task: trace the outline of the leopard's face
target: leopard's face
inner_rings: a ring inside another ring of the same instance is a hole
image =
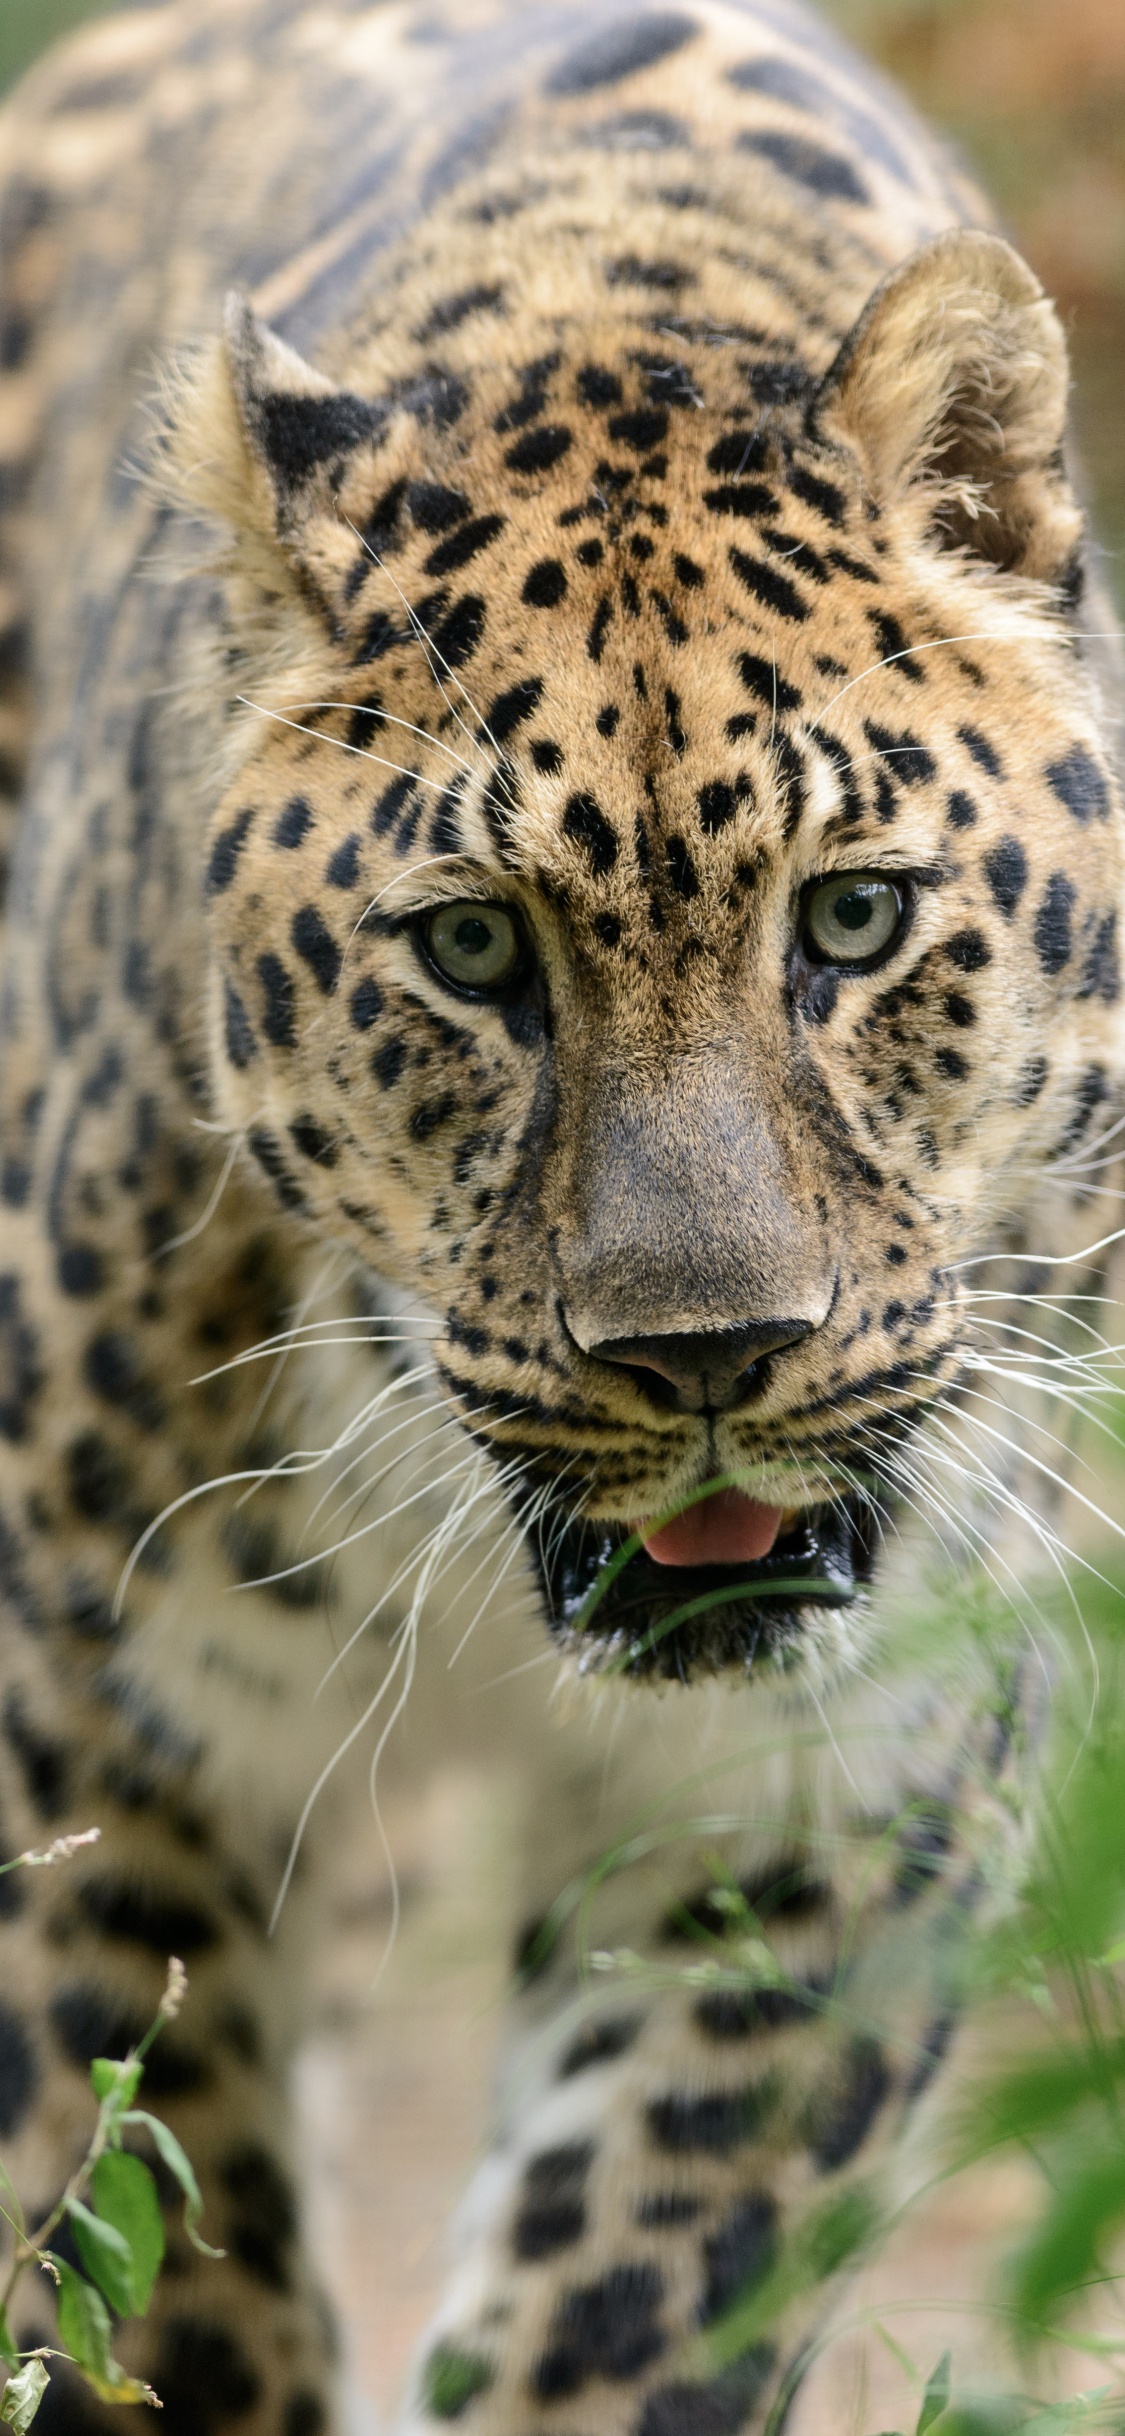
[[[1062,607],[919,537],[919,520],[876,497],[859,449],[800,404],[765,415],[678,378],[607,342],[571,367],[538,365],[522,417],[509,374],[478,377],[472,439],[404,411],[334,452],[332,505],[303,529],[303,567],[334,622],[331,679],[278,685],[209,841],[216,1049],[224,1106],[291,1210],[422,1296],[441,1321],[437,1358],[446,1394],[542,1526],[555,1625],[658,1671],[724,1664],[791,1635],[807,1605],[848,1601],[874,1561],[873,1509],[893,1488],[898,1453],[934,1400],[954,1391],[965,1353],[964,1263],[1021,1233],[1036,1173],[1090,1129],[1117,1076],[1120,820],[1094,712]],[[597,1568],[641,1523],[651,1541],[591,1609]],[[659,1518],[715,1479],[737,1487],[701,1503],[660,1538]]]

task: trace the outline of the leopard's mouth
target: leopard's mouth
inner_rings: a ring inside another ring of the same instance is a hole
[[[798,1645],[812,1609],[848,1607],[871,1579],[879,1530],[869,1504],[856,1495],[804,1510],[786,1520],[767,1556],[733,1563],[668,1564],[657,1562],[643,1546],[632,1547],[626,1527],[594,1521],[576,1523],[557,1536],[532,1534],[549,1630],[584,1671],[683,1681],[735,1668],[746,1675],[768,1658],[779,1659]]]

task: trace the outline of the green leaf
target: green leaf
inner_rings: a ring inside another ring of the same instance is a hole
[[[917,2424],[916,2436],[926,2436],[932,2424],[947,2407],[950,2399],[952,2368],[952,2355],[948,2350],[940,2360],[926,2386]]]
[[[97,2218],[124,2238],[132,2255],[132,2314],[145,2315],[155,2281],[164,2255],[165,2239],[157,2189],[151,2173],[140,2159],[123,2151],[109,2151],[99,2159],[93,2173],[93,2195]]]
[[[0,2400],[0,2421],[14,2429],[17,2436],[25,2436],[32,2425],[49,2382],[48,2372],[42,2358],[32,2357],[10,2377]]]
[[[91,2084],[100,2105],[108,2099],[116,2098],[120,2107],[130,2106],[140,2085],[143,2073],[143,2065],[131,2059],[117,2060],[99,2058],[93,2060],[90,2067]]]
[[[80,2201],[72,2198],[68,2203],[68,2212],[73,2226],[76,2244],[84,2266],[118,2317],[133,2315],[134,2272],[132,2250],[128,2240],[112,2223],[104,2223]]]
[[[19,2368],[20,2356],[13,2340],[4,2311],[0,2308],[0,2360],[13,2372]]]
[[[202,2199],[193,2169],[182,2147],[169,2128],[158,2118],[142,2110],[136,2110],[122,2118],[123,2124],[144,2126],[149,2130],[162,2160],[175,2177],[184,2196],[184,2225],[189,2238],[200,2253],[215,2260],[227,2255],[222,2250],[213,2248],[204,2241],[196,2229],[202,2210]]]
[[[60,2341],[101,2399],[111,2403],[132,2403],[150,2400],[150,2388],[128,2377],[111,2352],[112,2331],[108,2311],[100,2293],[54,2253],[48,2253],[59,2282],[57,2305]]]

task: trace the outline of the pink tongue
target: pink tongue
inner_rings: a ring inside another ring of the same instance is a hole
[[[671,1567],[741,1563],[758,1560],[771,1553],[782,1521],[782,1511],[756,1502],[735,1489],[725,1489],[691,1507],[643,1540],[646,1551],[657,1563]],[[634,1527],[643,1532],[643,1522]]]

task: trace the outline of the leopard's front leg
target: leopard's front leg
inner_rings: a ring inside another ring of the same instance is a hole
[[[290,2147],[288,2072],[303,1983],[314,1976],[305,1904],[295,1904],[275,1941],[267,1935],[276,1855],[254,1856],[214,1813],[204,1819],[184,1779],[156,1766],[137,1738],[106,1764],[105,1736],[60,1735],[31,1684],[9,1687],[3,1833],[9,1852],[98,1821],[101,1841],[57,1868],[18,1872],[0,1881],[0,2151],[15,2183],[29,2230],[44,2220],[85,2151],[96,2113],[88,2070],[96,2055],[121,2056],[140,2038],[156,2011],[170,1953],[185,1959],[190,1987],[181,2018],[163,2029],[148,2055],[140,2101],[172,2126],[196,2170],[204,2197],[203,2234],[226,2254],[218,2261],[200,2255],[185,2238],[178,2192],[143,2132],[137,2148],[156,2168],[165,2202],[168,2250],[148,2318],[119,2330],[116,2352],[159,2393],[168,2436],[201,2436],[232,2425],[252,2436],[320,2436],[334,2421],[332,2324],[302,2251]],[[39,2416],[50,2436],[75,2436],[116,2424],[69,2371],[59,2370]],[[55,2341],[51,2285],[31,2268],[21,2278],[12,2315],[21,2345]],[[65,2223],[51,2237],[52,2248],[82,2266]]]
[[[460,2264],[419,2363],[400,2436],[422,2436],[447,2420],[495,2436],[742,2436],[785,2408],[845,2271],[875,2241],[907,2120],[947,2054],[954,2027],[950,1963],[979,1889],[978,1863],[995,1739],[964,1770],[983,1789],[972,1820],[947,1798],[959,1775],[954,1753],[884,1775],[869,1815],[825,1815],[810,1835],[698,1839],[638,1872],[607,1884],[608,1906],[585,1917],[581,1903],[560,1936],[532,1921],[497,2144],[468,2199]]]

